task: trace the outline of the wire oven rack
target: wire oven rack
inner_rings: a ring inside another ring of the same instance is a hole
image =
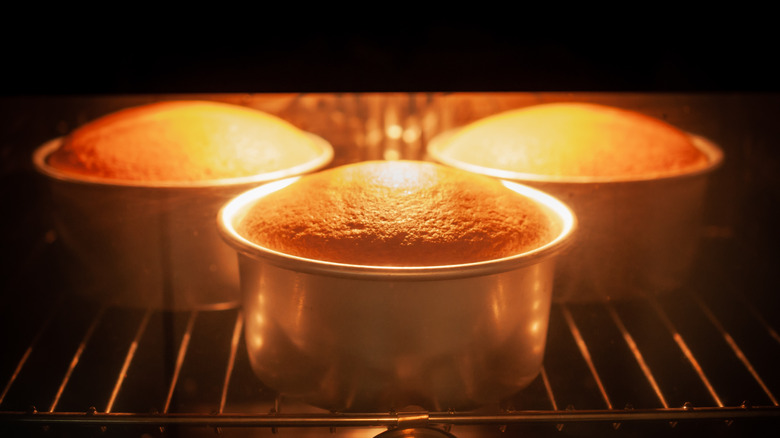
[[[5,228],[21,234],[4,253],[14,255],[0,264],[4,302],[0,303],[0,436],[192,436],[323,435],[369,437],[410,428],[447,432],[459,437],[529,434],[540,436],[689,436],[691,432],[713,436],[752,436],[780,425],[780,320],[774,272],[753,279],[749,273],[722,272],[736,256],[721,257],[741,244],[737,239],[715,239],[702,253],[714,253],[692,278],[697,279],[678,293],[635,301],[553,304],[544,367],[530,386],[502,404],[470,412],[417,410],[355,414],[328,412],[289,400],[262,385],[251,372],[242,337],[243,320],[240,310],[180,312],[105,307],[79,298],[45,272],[56,257],[57,238],[52,232],[36,234],[49,224],[37,224],[39,213],[32,208]],[[425,138],[491,111],[544,97],[534,95],[502,96],[466,96],[462,106],[442,103],[430,96],[384,96],[380,99],[341,99],[297,98],[281,115],[308,131],[328,135],[337,150],[335,164],[361,159],[422,158]],[[687,121],[684,116],[707,112],[686,126],[693,131],[718,132],[721,126],[735,126],[732,109],[745,97],[723,101],[721,97],[688,98],[682,106],[675,95],[646,100],[631,96],[597,96],[609,103],[642,104],[675,122]],[[5,184],[11,205],[33,203],[15,188],[36,185],[31,177],[16,178]],[[65,102],[63,114],[73,115],[83,102]],[[89,108],[123,104],[119,101],[90,102]],[[288,97],[268,98],[271,110]],[[35,126],[38,131],[50,125],[47,120]],[[721,115],[715,108],[730,108]],[[743,138],[734,133],[735,144]]]
[[[538,378],[527,388],[502,404],[470,412],[432,412],[421,410],[357,414],[328,412],[287,400],[261,384],[252,374],[243,344],[243,321],[240,309],[181,312],[106,307],[68,294],[41,294],[41,288],[56,289],[56,285],[30,282],[18,286],[16,298],[3,308],[3,341],[0,365],[0,428],[50,435],[78,428],[105,436],[123,435],[132,431],[143,437],[185,430],[190,434],[290,433],[321,433],[374,436],[382,432],[410,428],[431,428],[459,436],[532,431],[539,435],[565,436],[614,430],[618,433],[662,432],[667,435],[707,425],[722,434],[738,434],[780,421],[780,340],[773,310],[734,294],[706,294],[694,287],[676,294],[633,301],[589,303],[556,303],[552,307],[545,363]]]

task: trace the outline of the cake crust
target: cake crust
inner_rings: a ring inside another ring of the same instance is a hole
[[[549,216],[531,200],[507,188],[498,180],[432,163],[402,160],[398,161],[372,161],[346,165],[305,176],[291,185],[263,197],[251,207],[236,229],[249,240],[269,249],[288,254],[318,260],[348,264],[386,266],[442,266],[485,261],[521,254],[549,242],[552,234]]]
[[[597,104],[567,103],[542,104],[508,111],[484,118],[464,127],[450,137],[439,153],[448,158],[472,165],[513,172],[560,177],[634,178],[672,175],[706,167],[709,163],[706,154],[696,147],[689,135],[664,121],[636,112]]]
[[[281,170],[312,160],[318,156],[319,150],[311,139],[302,131],[278,117],[243,106],[207,101],[165,101],[124,109],[99,118],[79,127],[63,139],[62,144],[48,159],[48,164],[61,171],[79,175],[126,181],[197,181],[244,177]]]

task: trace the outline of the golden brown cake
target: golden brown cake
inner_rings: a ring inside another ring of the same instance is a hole
[[[300,257],[349,264],[384,266],[438,266],[485,261],[519,254],[538,247],[550,241],[552,233],[548,215],[531,200],[507,188],[498,180],[432,163],[413,161],[370,161],[346,165],[305,176],[288,186],[263,197],[252,206],[237,228],[238,233],[265,248]]]
[[[64,138],[61,147],[49,157],[49,165],[65,172],[117,180],[140,181],[193,181],[243,177],[285,169],[314,159],[320,152],[308,135],[289,123],[272,115],[246,107],[223,103],[203,101],[167,101],[120,110],[83,125]]]
[[[514,172],[561,177],[594,177],[614,179],[673,175],[704,167],[708,164],[707,156],[694,145],[689,135],[663,121],[635,112],[607,106],[587,103],[552,103],[532,106],[500,113],[477,121],[461,129],[440,145],[437,153],[443,162],[453,160],[461,163]]]

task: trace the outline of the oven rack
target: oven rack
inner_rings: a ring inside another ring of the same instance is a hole
[[[240,309],[181,312],[106,307],[65,293],[48,296],[20,290],[18,302],[3,308],[3,357],[0,361],[0,427],[33,429],[50,435],[58,428],[86,427],[106,433],[129,427],[150,428],[155,434],[180,428],[223,432],[250,429],[273,433],[293,429],[323,429],[332,433],[366,429],[372,437],[383,430],[413,427],[440,427],[466,437],[474,427],[484,437],[487,431],[499,433],[531,427],[559,435],[582,425],[618,430],[660,428],[666,433],[685,428],[680,424],[709,425],[730,432],[780,421],[780,337],[776,328],[776,310],[733,294],[708,294],[694,289],[670,295],[623,302],[557,303],[552,306],[545,363],[538,378],[527,388],[501,404],[470,412],[412,410],[395,412],[357,414],[328,412],[287,400],[261,384],[251,372],[243,345],[243,318]]]

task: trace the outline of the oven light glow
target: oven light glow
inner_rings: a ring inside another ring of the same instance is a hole
[[[382,131],[378,127],[367,126],[366,131],[365,140],[368,145],[373,146],[379,145],[383,139]]]
[[[412,143],[416,141],[420,138],[422,133],[420,128],[417,126],[412,126],[403,131],[402,135],[403,141],[407,143]]]
[[[392,149],[388,149],[384,152],[383,157],[384,159],[389,161],[398,160],[402,157],[400,151]]]
[[[254,350],[257,350],[261,348],[263,344],[263,340],[262,336],[258,335],[254,335],[250,337],[250,341],[252,346]]]
[[[499,282],[496,292],[492,297],[491,304],[491,309],[493,314],[494,322],[500,327],[502,316],[504,310],[507,306],[507,300],[506,293],[503,282]]]
[[[403,129],[400,125],[394,124],[390,125],[386,128],[386,134],[388,138],[395,140],[397,140],[401,138],[403,133]]]
[[[495,299],[492,304],[492,309],[495,322],[499,322],[501,314],[501,309],[499,304]]]

